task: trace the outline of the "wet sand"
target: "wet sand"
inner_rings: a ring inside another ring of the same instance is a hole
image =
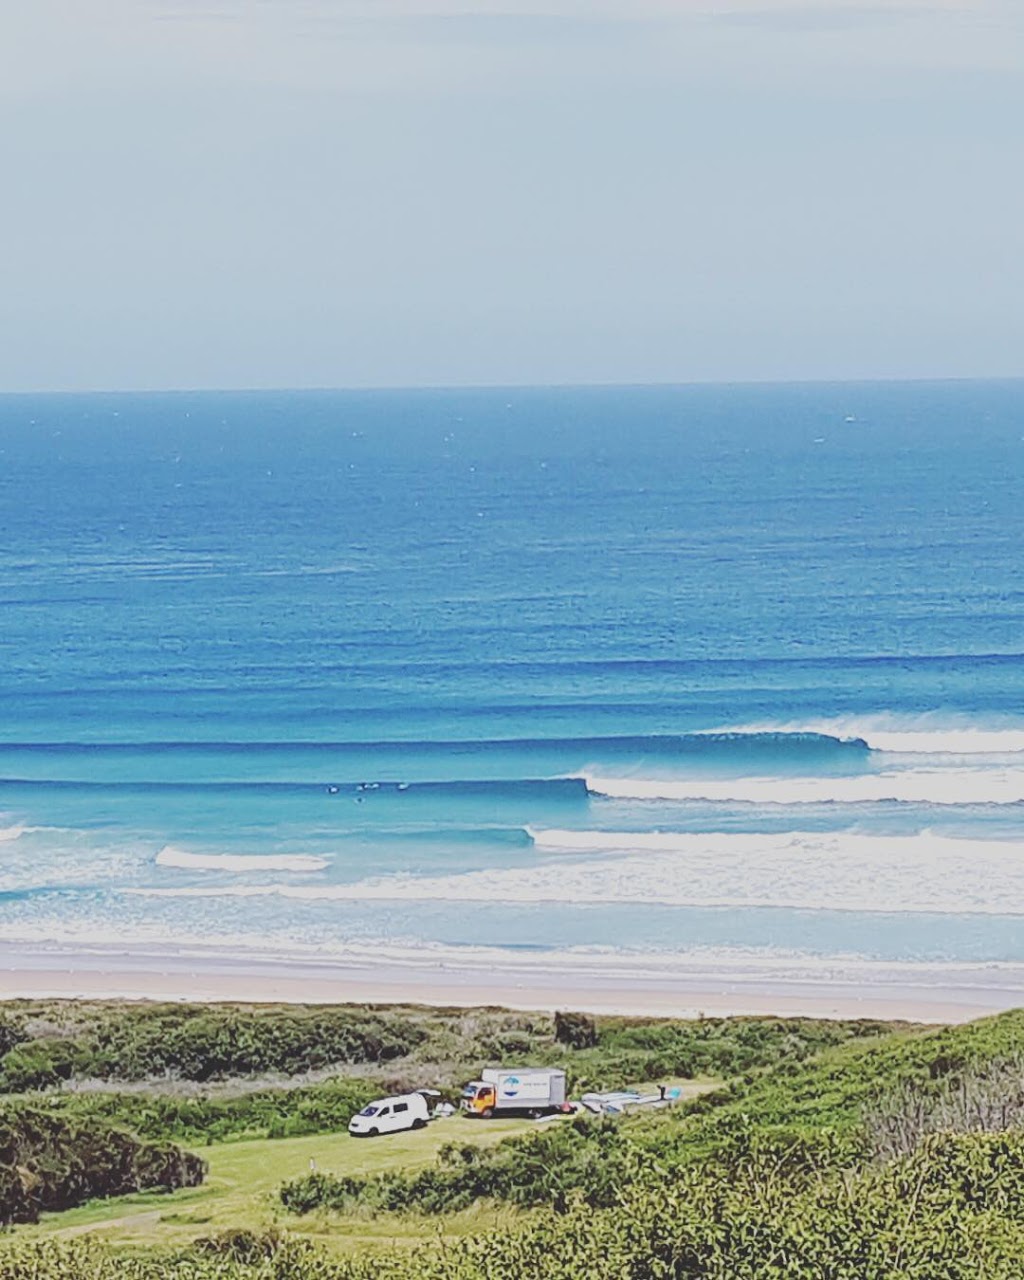
[[[447,965],[394,966],[309,959],[290,961],[204,952],[89,950],[30,949],[0,944],[0,998],[39,997],[148,999],[177,1001],[334,1002],[403,1003],[463,1007],[493,1005],[532,1010],[578,1009],[592,1012],[684,1017],[738,1015],[763,1015],[887,1019],[926,1022],[960,1022],[1024,1004],[1024,971],[1015,966],[950,972],[940,981],[891,978],[878,982],[853,982],[826,973],[820,978],[698,973],[603,975],[529,965],[491,970]]]

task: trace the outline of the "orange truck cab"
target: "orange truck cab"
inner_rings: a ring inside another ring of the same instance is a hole
[[[494,1114],[496,1107],[496,1091],[494,1085],[479,1081],[474,1081],[467,1084],[463,1089],[461,1094],[463,1109],[469,1113],[484,1118],[489,1118]]]

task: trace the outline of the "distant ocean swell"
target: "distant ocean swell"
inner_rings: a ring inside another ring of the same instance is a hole
[[[466,799],[582,801],[589,797],[633,801],[736,803],[758,806],[790,806],[820,804],[875,805],[896,802],[910,805],[951,806],[1015,805],[1024,802],[1024,764],[1012,768],[994,764],[964,768],[922,767],[880,771],[858,775],[791,775],[658,777],[627,775],[614,777],[591,774],[551,778],[461,779],[430,781],[211,781],[181,780],[93,781],[82,779],[0,778],[0,797],[7,793],[105,793],[111,796],[139,796],[167,794],[297,796],[322,795],[393,805],[422,799]],[[24,828],[14,825],[3,838],[15,838]]]
[[[286,754],[365,757],[376,753],[435,757],[471,753],[476,758],[512,753],[602,751],[618,754],[689,756],[727,759],[736,754],[828,756],[867,752],[869,744],[860,738],[789,729],[785,730],[728,730],[683,734],[667,734],[441,740],[394,739],[341,741],[263,740],[241,741],[163,741],[50,742],[46,741],[0,742],[0,761],[7,754],[102,757],[106,756],[179,754],[205,756]]]
[[[579,777],[562,778],[470,779],[412,782],[391,781],[345,782],[215,781],[180,781],[158,780],[121,782],[57,779],[36,779],[14,778],[0,779],[0,790],[33,791],[105,792],[144,795],[148,793],[263,793],[300,794],[309,793],[345,796],[363,801],[379,796],[393,799],[409,793],[413,796],[439,794],[525,798],[534,795],[574,798],[584,798],[588,792],[586,779]]]
[[[0,398],[4,668],[0,675],[0,939],[145,947],[244,945],[283,955],[357,952],[396,965],[467,955],[599,956],[600,967],[693,963],[744,953],[751,973],[788,954],[794,972],[856,965],[1024,959],[1024,609],[1017,550],[1024,542],[1020,471],[1024,384],[945,386],[140,397]]]

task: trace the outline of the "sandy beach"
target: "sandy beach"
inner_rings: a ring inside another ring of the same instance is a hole
[[[54,997],[216,1001],[417,1003],[438,1006],[502,1006],[530,1010],[580,1009],[593,1012],[685,1017],[739,1015],[763,1015],[886,1019],[928,1022],[960,1022],[1024,1004],[1024,970],[1014,966],[960,968],[945,972],[887,972],[868,981],[862,974],[823,973],[819,978],[786,974],[756,976],[750,972],[630,973],[620,975],[558,970],[533,963],[493,969],[445,964],[405,966],[301,959],[292,962],[198,950],[131,953],[113,947],[84,951],[0,946],[0,998]]]

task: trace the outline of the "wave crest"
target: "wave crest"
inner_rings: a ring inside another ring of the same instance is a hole
[[[1024,864],[1020,842],[951,838],[923,832],[913,836],[874,836],[858,833],[797,832],[780,835],[659,833],[662,847],[628,849],[628,843],[657,833],[593,833],[593,856],[521,868],[427,876],[398,873],[345,884],[315,886],[280,883],[126,890],[129,894],[165,898],[277,898],[320,904],[374,902],[584,906],[620,907],[763,908],[871,913],[909,912],[946,915],[1024,916]],[[565,844],[576,833],[550,832],[545,838]]]
[[[194,853],[166,845],[157,855],[155,861],[160,866],[186,870],[228,871],[237,873],[251,871],[280,871],[313,872],[324,869],[328,864],[326,858],[310,855],[257,854],[252,855],[232,854],[204,854]]]
[[[587,790],[593,795],[622,800],[655,801],[732,802],[762,804],[811,804],[832,803],[861,804],[897,802],[944,806],[966,804],[1007,805],[1024,801],[1024,767],[1008,768],[936,769],[908,769],[849,776],[796,776],[666,779],[585,776]]]
[[[1007,723],[987,725],[933,713],[918,715],[894,715],[888,714],[782,723],[763,723],[744,726],[736,731],[751,734],[809,734],[863,740],[871,750],[888,753],[910,754],[969,755],[1013,755],[1024,751],[1024,727]]]

